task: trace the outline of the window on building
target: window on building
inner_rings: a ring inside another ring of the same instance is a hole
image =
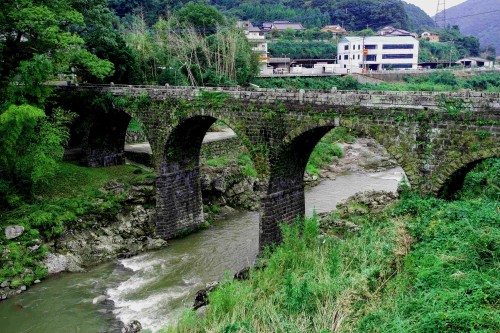
[[[341,60],[341,55],[339,55],[338,58],[338,60]]]
[[[373,45],[369,44],[371,45],[365,45],[365,49],[377,49],[377,45]]]
[[[348,50],[349,48],[348,44],[347,46],[346,44],[344,47],[344,50]]]
[[[383,64],[382,67],[384,69],[410,69],[412,68],[412,64]]]
[[[360,55],[358,53],[357,59],[359,60],[360,59]]]
[[[344,60],[348,60],[348,55],[344,55]]]
[[[382,59],[411,59],[415,56],[412,54],[383,54],[382,57]]]
[[[384,44],[383,47],[383,49],[412,49],[414,48],[414,44]]]
[[[361,48],[361,45],[358,45],[358,50],[362,49]]]
[[[366,55],[366,61],[376,61],[377,59],[376,60],[376,55]]]

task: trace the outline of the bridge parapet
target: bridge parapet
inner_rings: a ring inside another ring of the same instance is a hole
[[[488,110],[500,109],[500,93],[493,93],[469,91],[457,92],[432,92],[410,91],[360,91],[334,90],[330,91],[322,90],[300,90],[232,87],[196,87],[160,86],[108,85],[82,85],[78,86],[62,87],[62,89],[99,91],[113,94],[115,96],[125,96],[136,97],[146,94],[153,100],[177,99],[181,98],[190,101],[197,100],[203,92],[224,94],[229,98],[246,102],[269,103],[277,103],[319,106],[350,106],[375,107],[381,109],[431,110],[444,112],[442,107],[443,103],[450,102],[457,100],[462,101],[469,111],[484,112]]]

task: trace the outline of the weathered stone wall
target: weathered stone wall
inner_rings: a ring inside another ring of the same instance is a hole
[[[203,210],[201,193],[200,176],[199,168],[197,167],[191,170],[186,170],[168,174],[157,177],[156,183],[157,191],[156,199],[157,207],[157,234],[166,238],[170,238],[181,232],[198,227],[199,225],[203,224]]]
[[[245,148],[241,143],[239,139],[235,137],[236,138],[232,138],[204,143],[202,145],[200,155],[201,160],[204,161],[228,154],[236,154],[245,150]]]
[[[302,177],[307,160],[314,147],[323,135],[336,126],[343,126],[354,129],[377,140],[404,169],[413,188],[424,194],[437,193],[455,171],[483,158],[500,156],[500,93],[469,92],[459,93],[361,91],[306,91],[302,90],[218,88],[110,86],[73,87],[76,91],[90,89],[115,95],[117,106],[137,120],[146,133],[153,151],[153,162],[158,174],[157,186],[158,232],[166,237],[199,224],[203,219],[198,169],[202,139],[209,127],[217,120],[221,120],[234,130],[241,142],[251,154],[261,183],[267,189],[261,199],[261,245],[280,240],[278,222],[291,222],[304,211]]]

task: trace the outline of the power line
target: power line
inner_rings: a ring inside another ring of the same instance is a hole
[[[456,17],[448,18],[448,20],[451,20],[461,18],[474,16],[486,14],[490,13],[499,12],[500,10],[499,8],[498,10],[494,10],[485,12],[478,13],[466,15]]]

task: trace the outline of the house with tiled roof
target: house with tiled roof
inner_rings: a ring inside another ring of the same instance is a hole
[[[300,22],[280,21],[275,21],[271,22],[267,22],[263,23],[263,30],[266,31],[276,30],[279,31],[284,31],[288,29],[302,31],[306,29],[304,28]]]
[[[425,31],[420,35],[420,39],[421,38],[427,41],[432,42],[439,42],[440,40],[440,36],[438,33],[434,32]]]
[[[347,32],[344,28],[339,25],[326,25],[319,31],[324,32],[330,31],[332,33],[333,37],[339,37],[344,35],[348,33]]]
[[[412,36],[416,38],[418,37],[418,34],[414,33],[401,29],[395,28],[391,26],[387,26],[377,31],[377,35],[380,36],[388,36],[386,37],[393,36]]]

